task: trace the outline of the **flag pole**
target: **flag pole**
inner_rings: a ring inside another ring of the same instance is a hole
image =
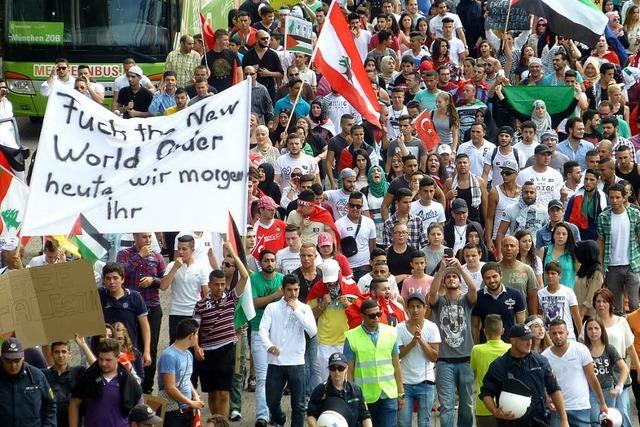
[[[201,17],[204,15],[202,15],[201,6],[201,1],[199,1],[198,4],[198,17],[197,21],[200,28],[200,34],[204,48],[204,52],[203,56],[205,61],[205,65],[208,67],[207,54],[209,49],[208,48],[206,43],[206,39],[204,36],[204,29],[202,23]],[[213,49],[213,46],[210,48]],[[206,16],[205,19],[206,21]]]
[[[300,98],[304,85],[304,81],[301,80],[302,82],[301,88],[300,88],[292,106],[292,108],[285,128],[285,132],[288,132],[288,129],[290,125],[292,119],[295,113],[295,108]]]
[[[503,33],[506,34],[508,29],[508,25],[510,16],[510,14],[512,7],[512,1],[509,1],[509,4],[506,19],[505,25]]]

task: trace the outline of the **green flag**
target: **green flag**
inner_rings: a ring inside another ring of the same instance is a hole
[[[570,86],[504,86],[503,92],[507,100],[512,107],[523,115],[531,116],[533,108],[534,101],[541,100],[545,102],[548,113],[553,114],[564,111],[574,99],[575,95],[574,88]]]

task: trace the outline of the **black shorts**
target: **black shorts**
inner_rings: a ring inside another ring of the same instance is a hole
[[[198,372],[201,383],[202,392],[221,391],[230,391],[232,387],[232,383],[235,365],[235,343],[230,343],[214,350],[206,350],[204,353],[204,361],[198,362]]]

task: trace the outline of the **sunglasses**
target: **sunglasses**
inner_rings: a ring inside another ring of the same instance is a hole
[[[228,268],[234,266],[234,264],[229,262],[223,262],[223,266]]]
[[[359,204],[350,203],[348,204],[349,208],[358,209],[362,208],[363,205]]]
[[[369,319],[374,320],[377,318],[381,318],[382,316],[382,312],[377,312],[375,313],[365,315],[369,318]]]
[[[329,370],[333,372],[337,371],[342,372],[346,370],[346,367],[343,366],[333,365],[329,367]]]
[[[303,175],[300,173],[292,173],[291,175],[292,179],[294,177],[300,177]]]
[[[301,74],[299,73],[292,74],[294,73],[288,75],[289,78],[297,77]]]
[[[504,170],[499,173],[503,176],[510,176],[514,174],[516,172],[510,171],[504,171]]]
[[[61,67],[57,67],[56,69],[59,71],[65,70],[68,68],[65,66]]]

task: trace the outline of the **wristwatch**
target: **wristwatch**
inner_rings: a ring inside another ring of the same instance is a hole
[[[405,397],[405,393],[403,392],[404,393],[399,393],[398,395],[398,399],[404,399]]]

